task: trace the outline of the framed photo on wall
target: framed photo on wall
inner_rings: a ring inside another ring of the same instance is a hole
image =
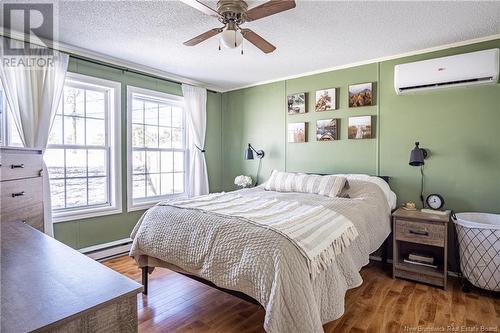
[[[288,126],[288,142],[291,143],[302,143],[306,142],[306,125],[305,121],[300,123],[289,123]]]
[[[315,111],[318,112],[326,111],[331,110],[335,110],[336,108],[336,88],[330,88],[328,89],[324,89],[316,91],[315,107]]]
[[[348,139],[372,139],[372,116],[359,116],[357,117],[349,117],[348,122]]]
[[[297,94],[292,94],[287,96],[288,113],[289,115],[300,114],[306,113],[306,93],[295,93]]]
[[[359,84],[349,85],[348,92],[349,103],[349,107],[356,107],[369,106],[374,105],[373,98],[373,82],[363,83]]]
[[[316,141],[331,141],[339,139],[339,130],[338,132],[339,119],[325,119],[321,120],[317,120],[316,125]]]

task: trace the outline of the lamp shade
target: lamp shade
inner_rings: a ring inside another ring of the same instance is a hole
[[[419,142],[416,142],[415,144],[415,148],[411,151],[410,156],[409,165],[414,166],[421,166],[425,164],[424,159],[425,158],[423,149],[419,148]]]
[[[248,148],[246,150],[245,155],[245,159],[248,160],[253,160],[254,158],[253,150],[252,149],[250,144],[248,144]]]

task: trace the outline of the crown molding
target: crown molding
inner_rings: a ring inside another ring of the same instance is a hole
[[[433,47],[388,56],[352,63],[316,70],[294,75],[259,82],[239,87],[220,91],[224,93],[252,87],[294,79],[312,75],[324,73],[337,70],[350,68],[370,64],[402,58],[412,56],[439,51],[456,47],[464,46],[493,40],[500,39],[500,33],[488,36],[463,41],[451,43]]]
[[[43,39],[40,39],[45,45],[38,43],[32,43],[43,47],[47,46],[52,49],[71,55],[78,56],[95,60],[101,62],[105,65],[106,63],[127,69],[153,75],[159,78],[163,78],[170,81],[174,81],[180,84],[184,83],[208,89],[217,92],[223,92],[222,88],[207,83],[198,81],[182,76],[177,75],[147,66],[124,60],[111,56],[72,45],[60,42]],[[11,30],[8,34],[2,29],[0,29],[0,36],[17,40],[22,41],[26,40],[28,36],[22,32]]]

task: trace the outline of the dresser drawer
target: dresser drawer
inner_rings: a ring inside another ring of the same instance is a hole
[[[1,206],[2,219],[14,212],[17,212],[21,210],[31,210],[39,206],[42,202],[42,177],[38,177],[34,178],[5,181],[0,183],[1,191]]]
[[[40,203],[28,209],[21,209],[16,211],[12,211],[8,213],[2,214],[1,218],[1,222],[4,223],[21,221],[43,232],[44,232],[44,222],[43,205],[44,204]]]
[[[42,169],[42,156],[41,151],[31,150],[1,149],[0,165],[0,181],[19,179],[33,177],[39,177]]]
[[[396,234],[396,240],[408,241],[417,243],[443,247],[445,242],[445,226],[442,224],[431,223],[421,222],[417,222],[402,220],[397,219],[395,223]]]

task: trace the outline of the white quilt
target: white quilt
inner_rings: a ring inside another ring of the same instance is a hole
[[[170,263],[175,270],[199,276],[214,283],[220,287],[240,291],[256,299],[266,310],[264,327],[267,332],[323,332],[322,325],[343,315],[345,291],[360,285],[362,281],[359,271],[368,261],[368,256],[381,245],[390,232],[390,209],[383,191],[376,184],[359,180],[349,180],[350,188],[347,192],[351,198],[331,198],[313,194],[295,193],[280,193],[256,188],[232,192],[245,198],[257,198],[289,202],[299,202],[304,205],[326,207],[347,218],[358,231],[359,236],[321,272],[312,278],[309,272],[308,263],[302,252],[287,237],[270,229],[235,216],[228,216],[201,210],[158,205],[147,211],[132,232],[133,243],[130,255],[134,257],[140,266],[152,266],[159,260]]]

